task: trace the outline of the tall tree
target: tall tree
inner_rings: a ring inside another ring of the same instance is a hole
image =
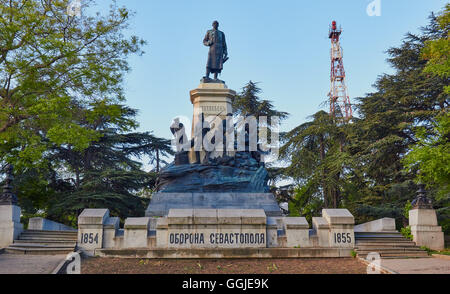
[[[277,117],[280,122],[288,118],[289,113],[276,110],[274,104],[269,100],[259,98],[262,91],[262,89],[258,87],[257,83],[249,81],[235,97],[232,104],[235,117],[243,117],[245,118],[251,116],[255,117],[261,124],[260,117],[267,117],[267,126],[267,138],[271,138],[272,131],[271,127],[272,117]],[[280,177],[281,173],[281,169],[273,164],[270,164],[269,170],[269,183],[274,184]],[[258,143],[259,141],[259,132],[258,134]],[[273,144],[277,142],[272,142],[269,144]]]
[[[303,124],[295,128],[284,136],[284,144],[280,151],[281,158],[290,163],[285,170],[285,174],[293,178],[296,182],[304,187],[296,190],[296,198],[303,199],[301,202],[306,203],[308,199],[318,198],[323,202],[323,207],[339,207],[341,199],[341,187],[342,177],[345,176],[344,170],[346,162],[348,156],[345,152],[343,143],[345,138],[342,130],[346,126],[338,126],[330,115],[324,111],[320,111],[312,117],[312,121]]]
[[[372,190],[382,196],[387,196],[386,192],[398,184],[402,185],[413,178],[415,174],[404,174],[401,160],[408,150],[417,140],[414,131],[415,127],[420,126],[430,129],[437,114],[442,110],[448,107],[449,99],[443,90],[448,80],[423,72],[426,62],[421,57],[421,52],[427,41],[442,37],[445,33],[437,26],[436,18],[432,16],[430,25],[422,29],[423,35],[408,34],[400,47],[392,48],[388,50],[389,57],[388,61],[396,71],[393,75],[383,74],[375,84],[377,91],[359,99],[358,109],[361,117],[354,126],[358,131],[356,138],[359,146],[354,146],[354,157],[359,160],[362,171],[373,183]]]
[[[139,197],[142,191],[151,190],[155,186],[157,174],[153,172],[145,172],[142,168],[142,164],[136,160],[145,156],[155,160],[155,150],[166,150],[167,154],[171,154],[170,141],[156,137],[149,133],[137,133],[125,127],[136,115],[136,111],[122,105],[116,105],[116,111],[120,112],[120,120],[104,115],[92,122],[85,118],[81,117],[79,123],[82,127],[95,130],[101,134],[100,140],[89,143],[89,147],[80,152],[69,145],[55,145],[51,151],[47,153],[46,161],[52,164],[46,169],[31,168],[18,176],[19,202],[25,204],[24,211],[27,215],[32,215],[40,211],[42,215],[51,219],[69,224],[76,225],[76,218],[84,208],[108,208],[112,215],[119,216],[123,218],[131,216],[143,216],[148,199]],[[27,193],[31,188],[35,188],[35,193]]]
[[[234,114],[246,117],[247,116],[254,116],[258,119],[260,116],[264,116],[268,117],[277,116],[282,120],[286,119],[289,115],[289,113],[275,110],[274,106],[270,100],[261,99],[259,95],[262,91],[255,82],[249,81],[242,89],[240,93],[236,95],[235,99],[233,101],[233,106]]]
[[[86,13],[73,17],[66,14],[69,0],[20,0],[16,1],[0,0],[0,143],[0,159],[15,163],[16,168],[37,165],[46,166],[43,156],[53,144],[60,145],[70,145],[77,150],[82,150],[88,147],[90,142],[100,138],[101,134],[93,130],[80,126],[77,121],[80,110],[87,112],[92,110],[92,104],[102,103],[107,106],[118,103],[124,100],[122,83],[123,75],[130,69],[126,60],[130,54],[141,54],[144,41],[134,36],[125,39],[122,31],[127,28],[130,12],[125,8],[119,8],[114,2],[106,16],[98,14],[91,16]],[[106,108],[109,116],[119,118],[119,114],[114,112],[112,108]],[[83,10],[87,10],[93,1],[83,1]],[[90,117],[95,120],[95,114]]]
[[[438,24],[440,28],[443,32],[443,36],[440,38],[426,41],[425,46],[422,51],[422,57],[428,61],[424,70],[426,72],[435,74],[443,78],[450,78],[450,9],[450,4],[447,4],[444,10],[437,19]],[[450,85],[445,85],[445,93],[450,95]]]
[[[417,127],[430,131],[434,128],[436,117],[450,105],[449,95],[444,92],[444,88],[448,83],[448,78],[431,74],[424,70],[428,62],[422,58],[424,48],[430,41],[447,38],[449,32],[439,26],[437,18],[432,14],[429,25],[421,29],[421,34],[407,34],[400,46],[391,48],[387,52],[389,56],[388,61],[395,71],[393,74],[384,74],[378,78],[374,86],[378,90],[358,99],[357,108],[360,116],[353,126],[350,136],[351,145],[349,149],[357,167],[355,173],[362,175],[367,190],[367,194],[358,198],[365,201],[355,206],[355,213],[360,215],[364,214],[376,217],[390,217],[402,218],[401,209],[416,196],[417,187],[414,183],[415,170],[405,171],[402,160],[420,139],[416,134]],[[429,195],[434,198],[434,192]]]

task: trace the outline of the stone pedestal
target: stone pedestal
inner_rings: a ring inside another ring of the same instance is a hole
[[[190,99],[192,104],[194,108],[193,115],[193,131],[196,122],[199,115],[204,114],[205,118],[209,116],[218,116],[222,119],[224,119],[228,113],[232,113],[232,101],[236,94],[236,92],[227,88],[227,86],[223,83],[201,83],[197,89],[190,91]]]
[[[282,215],[281,211],[272,193],[154,193],[151,202],[146,211],[146,217],[164,217],[168,215],[170,209],[263,209],[267,216],[277,217]]]
[[[213,127],[216,124],[221,124],[223,119],[225,119],[228,114],[233,112],[232,105],[232,101],[236,93],[235,91],[228,89],[224,83],[215,83],[201,83],[197,89],[190,91],[190,99],[193,106],[192,137],[201,134],[202,130],[201,119],[203,114],[204,119],[209,122]],[[196,152],[192,149],[189,153],[189,159],[190,163],[194,163],[198,161],[203,161],[206,155],[205,151]],[[221,152],[218,152],[217,156],[221,156]],[[196,126],[198,129],[196,132]]]
[[[409,211],[409,224],[411,228],[411,232],[414,238],[414,242],[419,246],[425,246],[431,249],[436,250],[444,250],[444,234],[441,227],[438,224],[435,209],[425,209],[417,208]]]
[[[103,248],[103,238],[104,226],[107,222],[109,218],[109,209],[86,209],[78,216],[78,238],[77,247],[81,249],[85,254],[89,255],[93,255],[95,250]]]
[[[5,248],[12,244],[15,239],[20,235],[23,230],[23,226],[20,222],[21,208],[15,205],[0,205],[0,248]]]

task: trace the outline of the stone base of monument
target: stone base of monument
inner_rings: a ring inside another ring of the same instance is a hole
[[[314,218],[312,230],[305,217],[269,217],[263,209],[170,209],[166,217],[155,217],[127,218],[123,229],[118,229],[119,222],[117,218],[109,217],[109,211],[104,209],[97,210],[87,209],[79,216],[79,234],[78,247],[90,255],[130,258],[287,258],[310,257],[349,257],[355,245],[353,228],[354,218],[347,209],[324,209],[321,217]]]
[[[0,205],[0,248],[5,248],[12,244],[13,244],[14,240],[20,235],[23,230],[23,226],[20,222],[21,208],[15,205]]]
[[[442,232],[442,228],[438,225],[436,213],[434,209],[429,209],[417,208],[409,211],[409,224],[411,227],[411,232],[413,236],[413,241],[419,246],[424,246],[429,248],[433,250],[444,250],[444,233]]]
[[[272,193],[154,193],[151,202],[146,211],[146,216],[151,217],[164,217],[168,215],[170,209],[262,209],[267,216],[281,216],[282,213]]]

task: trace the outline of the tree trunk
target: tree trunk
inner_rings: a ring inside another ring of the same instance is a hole
[[[322,175],[322,190],[324,202],[324,207],[327,208],[328,208],[328,197],[327,193],[326,184],[325,180],[326,172],[325,168],[323,168]],[[325,158],[324,141],[324,140],[323,136],[320,136],[320,155],[321,163],[323,163]]]
[[[156,172],[159,173],[160,169],[160,160],[159,153],[159,149],[156,149]]]

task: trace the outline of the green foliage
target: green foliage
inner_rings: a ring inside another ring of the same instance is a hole
[[[448,19],[448,12],[439,18],[431,17],[429,25],[421,29],[421,34],[407,34],[400,46],[390,48],[387,52],[389,56],[388,61],[394,70],[394,74],[382,74],[374,85],[376,91],[356,99],[357,104],[353,105],[360,117],[354,117],[350,123],[344,124],[334,120],[324,111],[313,114],[312,120],[295,128],[283,136],[284,144],[280,151],[281,158],[288,164],[283,173],[292,178],[299,186],[291,205],[299,215],[308,214],[312,211],[321,211],[315,205],[317,199],[322,200],[321,207],[346,207],[354,214],[356,222],[360,223],[384,217],[394,217],[398,226],[406,226],[408,203],[416,197],[417,186],[414,182],[417,169],[421,170],[421,179],[428,184],[428,196],[434,200],[435,208],[443,213],[439,220],[446,229],[450,194],[448,190],[450,179],[448,175],[449,165],[448,157],[450,153],[448,148],[449,134],[448,116],[449,96],[444,90],[448,83],[448,75],[444,73],[430,74],[431,59],[427,62],[423,58],[433,40],[440,44],[448,41],[448,25],[442,26],[443,18]],[[439,65],[446,64],[448,55],[441,45],[435,45],[444,54],[428,56],[441,58]]]
[[[429,256],[430,256],[434,253],[436,252],[431,249],[425,246],[421,246],[420,249],[426,251]]]
[[[289,203],[289,212],[290,212],[289,216],[294,217],[300,216],[305,217],[309,223],[312,223],[312,217],[318,215],[323,207],[323,203],[321,199],[320,200],[320,195],[316,195],[312,192],[311,194],[312,188],[309,184],[296,188],[293,195],[292,199]]]
[[[79,117],[89,117],[92,121],[101,116],[109,116],[111,120],[120,119],[121,115],[113,105],[124,100],[123,75],[130,69],[126,60],[130,54],[142,54],[141,47],[146,43],[133,35],[126,39],[122,33],[126,29],[130,14],[127,9],[118,7],[114,2],[106,16],[99,14],[92,16],[85,14],[79,17],[69,17],[66,12],[69,0],[39,1],[41,0],[13,1],[0,0],[0,94],[0,141],[7,143],[0,145],[0,159],[13,163],[17,169],[24,170],[33,167],[46,168],[49,163],[45,157],[49,150],[55,146],[70,146],[76,150],[81,151],[87,148],[90,142],[100,140],[101,134],[95,129],[79,123]],[[95,2],[87,0],[82,2],[84,11]]]
[[[346,166],[350,165],[348,154],[345,151],[345,135],[343,131],[346,126],[338,126],[330,116],[325,111],[320,111],[313,116],[312,121],[303,124],[295,128],[283,136],[284,145],[280,149],[280,158],[290,164],[285,169],[285,174],[291,177],[297,182],[304,183],[304,186],[298,192],[299,198],[306,199],[321,198],[325,207],[339,207],[341,200],[341,186],[347,176],[344,170]]]
[[[430,188],[438,188],[439,192],[438,194],[444,197],[450,193],[450,114],[445,112],[436,117],[436,122],[432,123],[433,128],[428,130],[423,127],[418,128],[416,134],[418,138],[418,142],[412,146],[411,150],[405,157],[403,161],[408,170],[420,169],[420,173],[417,178],[424,183]]]
[[[432,73],[444,78],[449,78],[450,76],[450,8],[450,4],[447,4],[445,9],[437,19],[437,21],[440,27],[444,32],[441,38],[433,40],[426,41],[425,46],[422,51],[422,57],[428,61],[428,62],[425,68],[425,72]],[[450,95],[450,86],[446,84],[445,88],[445,92]]]
[[[237,94],[233,102],[233,106],[234,114],[246,117],[250,115],[254,116],[258,119],[260,116],[264,116],[268,117],[277,116],[282,120],[287,118],[289,114],[287,112],[283,112],[275,110],[273,105],[271,101],[262,99],[258,95],[263,91],[258,87],[256,82],[249,81],[242,89],[241,93]]]
[[[411,232],[411,227],[409,226],[405,227],[402,227],[400,231],[403,236],[409,240],[413,241],[413,236]]]
[[[404,209],[403,210],[403,216],[407,219],[409,219],[409,212],[412,208],[411,201],[408,200],[405,205]]]
[[[39,215],[70,225],[76,225],[78,215],[85,208],[109,208],[112,215],[123,217],[143,215],[150,197],[138,197],[151,191],[155,184],[158,171],[167,156],[173,154],[169,140],[155,137],[150,132],[142,133],[133,132],[138,126],[135,119],[137,111],[124,105],[123,77],[130,69],[126,60],[130,54],[143,54],[141,48],[146,43],[135,36],[125,37],[123,33],[127,27],[131,14],[126,8],[118,7],[114,0],[108,13],[91,15],[84,13],[79,17],[69,17],[66,12],[69,0],[41,1],[37,0],[21,1],[0,1],[0,72],[0,141],[7,143],[0,145],[0,163],[10,162],[14,164],[16,176],[15,187],[25,218]],[[156,166],[156,171],[146,172],[142,170],[142,164],[135,160],[147,156]],[[87,0],[82,2],[84,11],[88,9],[95,1]]]
[[[357,253],[353,248],[351,251],[351,255],[354,259],[355,258],[357,257]]]

